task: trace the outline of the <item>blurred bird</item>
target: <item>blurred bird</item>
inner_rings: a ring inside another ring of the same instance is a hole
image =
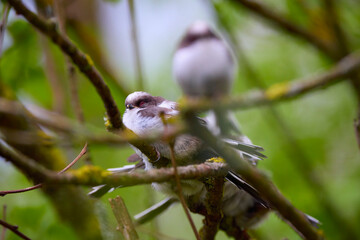
[[[188,29],[178,46],[173,59],[173,72],[175,79],[182,89],[186,97],[190,99],[206,99],[214,101],[218,100],[224,97],[228,96],[233,85],[235,74],[235,60],[230,50],[224,40],[219,37],[210,27],[206,22],[200,21],[195,21]],[[229,111],[221,110],[209,111],[209,123],[214,134],[226,136],[232,133],[241,134],[238,126],[232,115]]]
[[[225,41],[220,38],[205,21],[195,21],[188,29],[178,46],[173,59],[173,70],[174,76],[177,82],[181,87],[186,97],[190,99],[207,99],[210,101],[215,101],[228,96],[233,84],[235,75],[235,61],[233,56]],[[253,145],[248,137],[243,135],[237,122],[232,112],[222,109],[215,109],[209,111],[206,119],[208,123],[208,127],[214,135],[226,138],[230,141],[242,142],[244,144]],[[243,155],[248,158],[255,165],[258,159],[255,157],[250,158],[248,154]],[[257,151],[253,152],[249,149],[251,155],[257,155]],[[259,157],[266,157],[262,155]]]
[[[178,46],[173,59],[173,72],[176,80],[181,87],[186,96],[193,98],[197,98],[204,97],[213,99],[226,96],[230,92],[234,79],[235,65],[233,56],[224,41],[203,21],[197,21],[190,26]]]

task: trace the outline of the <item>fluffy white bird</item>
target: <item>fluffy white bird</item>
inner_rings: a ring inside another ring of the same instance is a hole
[[[126,110],[123,116],[123,121],[125,126],[141,137],[145,137],[154,136],[162,133],[165,128],[163,121],[160,115],[166,118],[170,118],[175,116],[179,113],[177,103],[165,99],[161,97],[155,97],[145,92],[134,92],[127,97],[125,102]],[[258,222],[268,211],[268,207],[266,202],[259,198],[257,191],[249,185],[233,172],[229,172],[226,178],[230,181],[225,182],[223,201],[223,212],[225,216],[234,218],[238,225],[241,229],[249,227]],[[198,138],[188,134],[182,134],[175,139],[174,146],[175,158],[178,166],[194,164],[203,162],[213,157],[218,157],[219,155]],[[202,205],[206,192],[204,184],[197,180],[181,180],[184,197],[197,197]],[[159,140],[152,144],[162,157],[170,159],[170,148],[168,143]],[[174,183],[153,183],[154,188],[167,194],[175,196],[175,187]],[[256,152],[260,155],[258,146],[236,142],[238,144],[244,147],[242,152],[252,157],[251,152]],[[145,162],[146,170],[158,167],[153,164],[137,149],[135,149]],[[204,120],[199,119],[202,124],[206,124]],[[254,158],[260,158],[256,154]],[[170,160],[168,166],[172,166]]]

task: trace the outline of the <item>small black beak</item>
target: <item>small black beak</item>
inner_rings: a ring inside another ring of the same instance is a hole
[[[129,110],[136,108],[131,104],[127,104],[126,107],[127,109],[131,109]]]

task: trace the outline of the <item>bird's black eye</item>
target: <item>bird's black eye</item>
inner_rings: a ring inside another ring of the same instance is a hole
[[[126,104],[126,109],[129,109],[130,110],[134,108],[135,107],[131,104]]]

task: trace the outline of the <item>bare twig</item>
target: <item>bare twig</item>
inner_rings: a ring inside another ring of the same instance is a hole
[[[67,74],[69,82],[70,90],[71,102],[77,119],[80,123],[84,123],[84,115],[81,106],[78,94],[78,80],[76,76],[76,70],[72,63],[71,64],[71,60],[69,57],[65,56],[66,66],[67,70]],[[60,32],[63,36],[67,36],[66,31],[66,16],[63,7],[63,3],[64,4],[62,0],[55,0],[54,2],[54,6],[55,14],[57,18]]]
[[[50,41],[46,36],[40,34],[40,44],[43,50],[44,58],[45,58],[44,65],[45,73],[48,80],[50,84],[52,95],[53,96],[52,107],[55,112],[64,113],[65,109],[65,94],[64,87],[61,83],[60,76],[59,72],[57,68],[56,60],[51,48]],[[35,0],[37,11],[42,17],[46,19],[50,19],[54,17],[52,11],[49,11],[49,8],[53,8],[52,7],[50,2],[46,3],[43,1],[37,0],[36,2]]]
[[[174,147],[172,143],[169,143],[170,149],[171,159],[172,167],[173,165],[174,176],[176,184],[176,191],[179,198],[181,204],[183,208],[189,222],[196,238],[198,240],[200,240],[200,236],[197,230],[194,222],[192,218],[189,210],[185,200],[182,192],[182,188],[176,162],[175,157]]]
[[[336,5],[335,7],[336,2],[332,0],[323,0],[325,9],[327,13],[326,16],[325,14],[327,24],[329,24],[330,28],[332,31],[334,37],[335,43],[334,45],[337,49],[337,56],[341,57],[346,55],[350,52],[345,34],[342,29],[340,25],[340,22],[338,18],[338,14],[336,12]]]
[[[8,194],[12,194],[25,192],[40,188],[44,185],[41,183],[36,185],[35,185],[31,187],[26,188],[17,190],[1,191],[0,192],[0,196],[4,196]],[[81,151],[76,158],[63,169],[57,173],[59,174],[63,173],[73,166],[85,153],[86,155],[87,149],[87,144],[85,144],[85,145]]]
[[[356,135],[356,137],[359,149],[360,149],[360,119],[358,118],[354,120],[354,127]]]
[[[7,25],[8,17],[10,10],[11,6],[7,3],[4,4],[3,15],[0,24],[0,57],[2,53],[3,42],[5,34],[6,27]]]
[[[139,239],[133,223],[127,209],[123,200],[120,196],[117,196],[117,197],[113,199],[109,199],[109,201],[115,217],[118,223],[118,228],[117,228],[122,234],[126,240],[135,240]]]
[[[79,50],[67,37],[62,35],[58,32],[54,23],[45,20],[41,18],[32,12],[19,0],[8,0],[8,3],[15,9],[18,14],[22,14],[29,22],[39,30],[46,35],[68,55],[76,65],[79,69],[82,72],[86,75],[96,89],[102,100],[105,106],[107,114],[113,129],[123,128],[120,113],[108,87],[95,67],[90,57]]]
[[[8,229],[4,226],[3,226],[1,234],[1,238],[0,238],[1,240],[5,240],[6,234],[6,229]],[[7,207],[4,203],[3,208],[3,214],[2,218],[5,223],[6,221],[6,213]]]
[[[278,27],[282,31],[289,33],[307,41],[323,52],[327,53],[328,55],[335,56],[336,54],[335,50],[334,50],[332,45],[318,38],[313,34],[299,26],[293,23],[285,17],[278,13],[277,13],[268,7],[261,3],[257,1],[251,0],[232,0],[235,2],[250,10],[255,14],[260,16],[266,19],[271,23]]]
[[[4,226],[5,227],[10,230],[23,239],[28,240],[30,240],[30,238],[25,235],[18,230],[18,226],[12,225],[2,220],[0,220],[0,225]]]
[[[65,63],[67,70],[67,74],[69,82],[70,90],[70,96],[73,109],[74,112],[77,120],[80,124],[84,124],[85,120],[83,110],[80,103],[80,100],[78,92],[78,81],[76,69],[74,65],[72,63],[70,58],[66,56],[65,57]],[[54,6],[55,14],[58,20],[59,28],[60,32],[63,36],[67,36],[66,33],[66,21],[67,17],[63,8],[64,6],[63,7],[64,2],[61,0],[55,0],[54,2]],[[85,160],[87,163],[91,163],[90,153],[89,155],[88,153]]]
[[[136,16],[135,5],[134,0],[128,0],[129,11],[130,17],[130,22],[131,34],[133,45],[134,54],[135,62],[135,71],[137,86],[138,90],[143,90],[144,88],[144,81],[143,77],[142,68],[141,58],[139,42],[137,30],[137,25]]]

